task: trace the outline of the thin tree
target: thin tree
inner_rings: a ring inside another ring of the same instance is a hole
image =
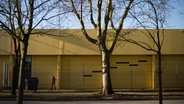
[[[15,33],[16,33],[16,30],[14,26],[14,22],[13,22],[15,19],[14,15],[13,17],[12,15],[14,11],[15,7],[14,9],[12,5],[11,6],[11,2],[10,0],[8,1],[1,1],[0,4],[0,14],[1,18],[0,23],[1,24],[0,27],[5,30],[7,29],[5,28],[9,28],[12,32],[12,33],[9,31],[7,31],[8,33],[12,38],[14,47],[14,51],[15,55],[14,56],[14,60],[15,60],[13,69],[12,78],[11,94],[14,95],[16,94],[16,89],[18,85],[18,75],[19,71],[20,59],[20,41],[16,38],[17,37],[10,34]]]
[[[129,11],[134,0],[85,0],[69,0],[71,1],[66,1],[72,9],[75,15],[80,23],[81,27],[81,30],[86,39],[90,42],[96,45],[99,49],[101,54],[102,68],[102,95],[106,95],[114,93],[112,87],[110,73],[110,57],[113,51],[117,41],[120,32],[123,28],[124,21],[127,16],[128,12]],[[90,36],[86,29],[89,24],[95,29],[96,33],[97,34],[93,34],[97,37],[94,38]],[[107,41],[110,36],[114,39],[113,40],[111,46],[107,46]],[[111,33],[109,32],[109,28],[112,28]]]
[[[18,48],[16,49],[21,49],[21,50],[20,54],[17,55],[21,57],[19,58],[20,62],[20,66],[19,69],[13,71],[15,71],[19,70],[18,90],[17,99],[17,104],[22,104],[23,102],[23,91],[25,76],[24,77],[25,71],[25,60],[27,55],[29,39],[30,35],[32,34],[34,29],[40,25],[43,21],[48,21],[61,14],[53,14],[52,11],[54,11],[57,6],[58,2],[55,0],[1,0],[0,5],[0,27],[4,30],[13,38],[14,42],[14,48],[18,44]],[[15,67],[19,68],[16,66],[15,66]],[[15,41],[18,41],[18,43],[17,42]],[[20,46],[19,44],[20,41]]]
[[[14,55],[15,53],[14,58],[14,63],[12,75],[12,82],[11,95],[16,95],[16,90],[18,87],[18,78],[19,74],[20,60],[21,52],[20,45],[20,41],[18,40],[14,37],[12,37],[14,49]]]
[[[166,0],[155,0],[157,1],[150,0],[147,0],[137,3],[132,11],[129,11],[129,13],[133,18],[135,20],[134,23],[136,24],[136,28],[142,28],[143,30],[136,29],[133,31],[129,30],[131,31],[125,32],[122,36],[124,41],[126,41],[137,45],[149,51],[156,53],[157,57],[157,65],[158,69],[157,70],[158,74],[158,79],[159,97],[159,104],[162,104],[162,71],[161,67],[162,53],[162,47],[164,39],[164,24],[166,20],[166,15],[167,11],[168,1]],[[136,35],[134,31],[139,31],[140,34],[142,38],[145,37],[150,41],[144,41],[140,39],[139,40],[131,37],[134,37],[130,35]],[[148,43],[151,42],[153,43]],[[136,11],[135,9],[136,7]],[[154,47],[153,45],[154,43]]]

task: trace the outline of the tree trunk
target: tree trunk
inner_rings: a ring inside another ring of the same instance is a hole
[[[159,89],[159,104],[162,104],[162,75],[161,62],[161,52],[159,50],[158,55],[158,81],[159,85],[158,83]]]
[[[17,45],[16,40],[14,40],[14,49],[15,53],[14,60],[15,61],[13,69],[12,78],[12,86],[11,93],[12,95],[16,95],[16,90],[18,87],[18,78],[19,74],[20,62],[20,53],[19,55],[20,51],[20,43],[18,43],[18,48]]]
[[[12,77],[12,82],[11,95],[16,95],[16,70],[17,72],[16,64],[16,60],[15,63],[13,70]]]
[[[112,87],[111,81],[110,70],[110,55],[112,55],[107,52],[103,52],[102,50],[102,95],[114,94],[112,93],[114,93]]]
[[[15,62],[12,75],[12,86],[11,93],[12,95],[16,95],[16,91],[18,84],[18,76],[19,72],[18,74],[19,70],[19,66],[20,68],[19,64],[19,60],[18,57],[20,57],[15,55]]]
[[[24,38],[23,49],[23,55],[22,53],[21,58],[20,65],[19,78],[18,88],[19,86],[18,90],[17,99],[17,104],[23,104],[23,94],[24,84],[25,76],[24,78],[25,70],[25,62],[27,54],[28,44],[28,39],[30,38],[26,37]]]

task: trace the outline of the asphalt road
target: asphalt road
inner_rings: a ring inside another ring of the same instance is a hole
[[[121,101],[25,101],[22,103],[27,104],[159,104],[158,100],[131,100],[133,101],[127,100],[123,100]],[[165,100],[164,99],[163,104],[184,104],[184,100]],[[15,101],[0,101],[0,104],[16,104]]]

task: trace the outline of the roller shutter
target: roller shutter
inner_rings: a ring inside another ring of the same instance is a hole
[[[152,88],[152,72],[151,65],[152,67],[151,58],[152,60],[151,56],[113,56],[111,59],[111,70],[112,82],[113,88],[118,89],[126,88],[128,89],[132,88],[137,89],[143,89]]]
[[[60,84],[61,89],[100,89],[102,84],[101,77],[101,60],[100,56],[61,56],[61,86]],[[151,60],[151,56],[112,56],[111,59],[111,70],[112,84],[114,89],[131,88],[151,88],[152,86],[152,81]]]
[[[162,64],[163,72],[162,83],[163,81],[163,88],[184,88],[184,56],[174,55],[176,56],[170,55],[167,55],[163,56]]]
[[[97,89],[101,88],[101,66],[100,57],[98,56],[62,56],[61,61],[61,86],[60,84],[61,89],[93,89]]]

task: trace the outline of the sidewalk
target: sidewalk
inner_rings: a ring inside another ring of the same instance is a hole
[[[116,91],[115,94],[107,96],[102,96],[100,93],[100,91],[84,91],[66,90],[53,90],[55,91],[47,90],[38,90],[35,94],[34,91],[30,91],[26,90],[25,92],[24,90],[24,100],[29,100],[40,101],[38,100],[45,101],[77,101],[100,100],[154,100],[158,99],[158,92],[156,91]],[[184,91],[164,91],[163,94],[163,99],[184,99]],[[16,96],[11,96],[10,91],[8,90],[0,90],[0,100],[15,100]]]

